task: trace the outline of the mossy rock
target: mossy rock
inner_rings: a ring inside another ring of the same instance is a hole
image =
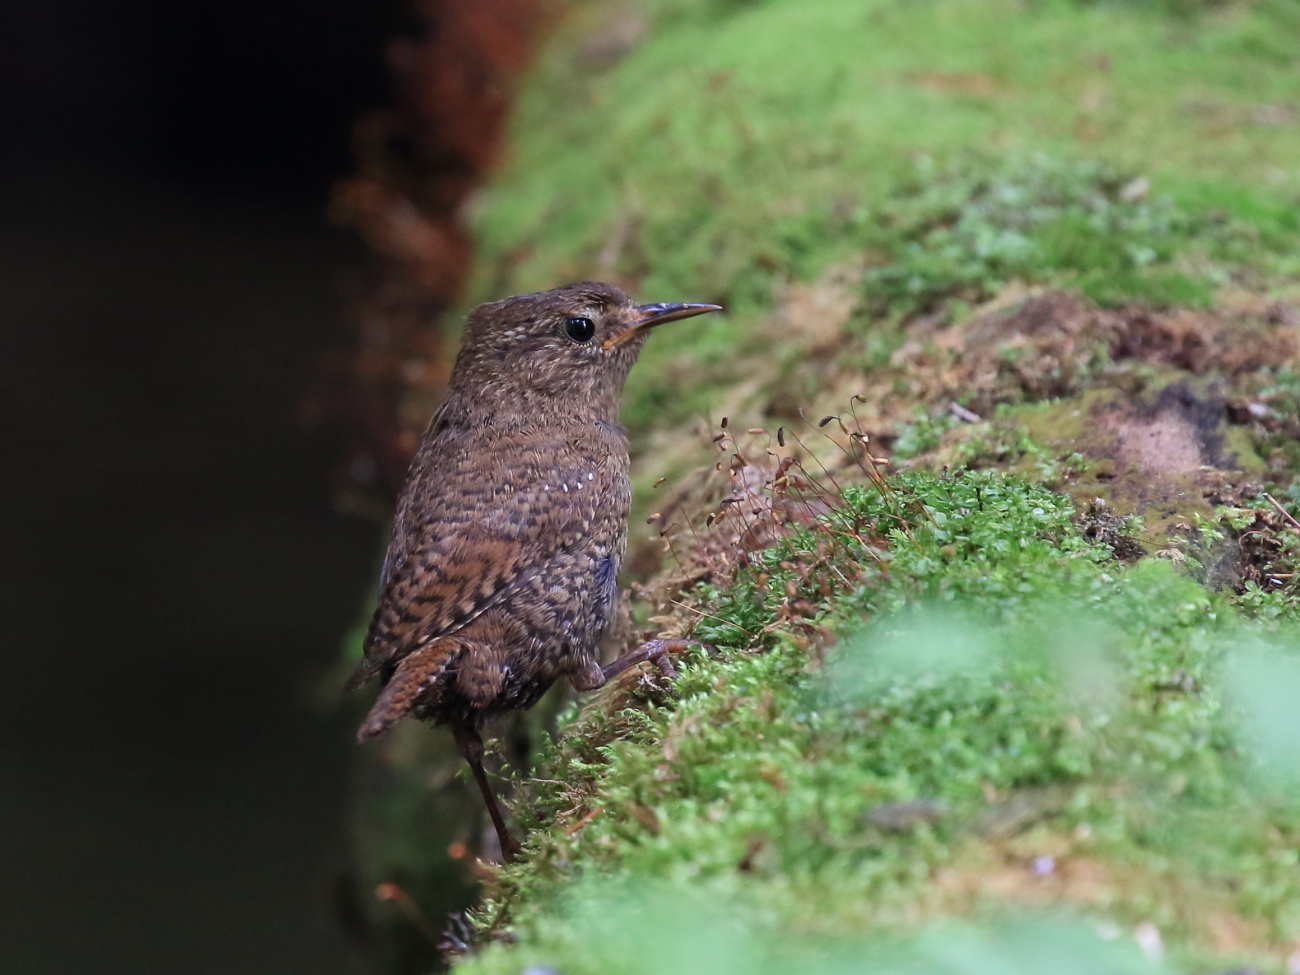
[[[520,105],[512,160],[476,211],[483,251],[476,299],[586,277],[612,278],[648,299],[724,300],[729,317],[654,337],[627,390],[637,497],[628,582],[641,584],[632,627],[690,633],[711,646],[684,660],[676,683],[637,671],[593,698],[502,733],[514,817],[529,833],[525,860],[503,868],[473,861],[477,835],[462,810],[455,840],[462,875],[484,885],[457,968],[471,972],[1141,971],[1284,970],[1300,935],[1300,802],[1292,700],[1300,695],[1295,471],[1300,460],[1300,223],[1295,215],[1297,127],[1269,122],[1299,97],[1294,8],[1282,3],[741,2],[664,3],[583,5],[560,31]],[[376,822],[401,834],[371,856],[368,879],[405,869],[429,911],[448,847],[419,818],[448,793],[415,728],[388,753]]]

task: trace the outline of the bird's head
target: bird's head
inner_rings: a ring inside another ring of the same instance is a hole
[[[722,309],[714,304],[667,303],[636,305],[622,290],[607,283],[586,282],[480,305],[467,319],[463,342],[451,379],[453,396],[480,398],[484,406],[498,411],[504,408],[539,409],[554,403],[571,410],[616,411],[623,384],[650,331],[661,324]]]

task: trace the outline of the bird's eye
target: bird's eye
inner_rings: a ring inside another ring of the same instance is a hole
[[[590,341],[595,333],[595,325],[591,319],[584,317],[568,317],[564,323],[566,335],[575,342],[582,343]]]

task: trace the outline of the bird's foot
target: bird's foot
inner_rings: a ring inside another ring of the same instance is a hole
[[[498,839],[501,849],[503,863],[512,863],[516,861],[522,856],[523,848],[520,842],[507,831],[498,833]]]
[[[644,662],[649,661],[657,667],[665,678],[675,678],[679,674],[671,658],[671,654],[684,652],[691,647],[700,645],[688,639],[651,639],[617,660],[602,668],[602,677],[607,681],[625,670]]]

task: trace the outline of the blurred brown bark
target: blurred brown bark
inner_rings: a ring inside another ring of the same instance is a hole
[[[450,371],[443,316],[462,294],[470,268],[472,249],[463,214],[468,199],[500,157],[515,85],[529,62],[548,5],[542,0],[413,0],[423,35],[394,42],[387,51],[396,104],[358,119],[353,136],[357,172],[334,186],[330,217],[359,231],[375,255],[377,274],[354,299],[354,316],[359,328],[359,344],[339,365],[333,415],[348,431],[352,456],[343,475],[344,486],[377,498],[391,499],[401,482],[428,410]],[[419,416],[403,417],[403,405],[409,402]]]

